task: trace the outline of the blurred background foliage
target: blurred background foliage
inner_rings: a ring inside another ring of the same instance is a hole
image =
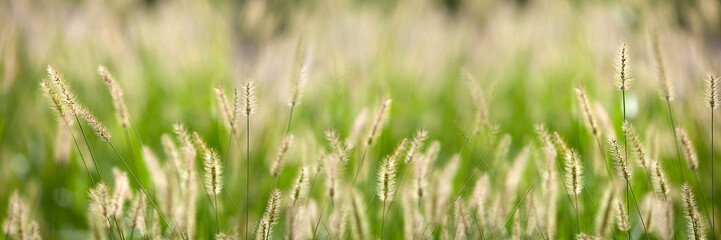
[[[108,67],[123,88],[130,115],[144,144],[161,154],[160,135],[172,132],[172,123],[181,122],[202,135],[215,149],[226,150],[228,133],[219,117],[212,88],[220,82],[228,92],[250,78],[256,79],[259,108],[251,123],[251,153],[258,178],[252,188],[251,216],[259,216],[266,198],[262,196],[270,179],[266,171],[281,139],[288,114],[287,102],[297,42],[304,39],[309,51],[310,69],[301,104],[296,108],[291,129],[297,140],[280,182],[281,189],[288,189],[299,166],[313,163],[324,145],[323,131],[336,128],[343,136],[349,136],[355,116],[364,111],[370,118],[383,95],[387,93],[394,99],[387,125],[370,155],[366,176],[373,182],[376,163],[401,140],[423,127],[429,131],[429,139],[442,142],[441,165],[462,148],[463,132],[471,129],[478,108],[460,72],[465,68],[474,75],[487,102],[491,121],[497,124],[498,132],[512,135],[511,157],[534,138],[534,124],[542,122],[565,137],[587,159],[599,157],[592,137],[584,127],[572,89],[579,83],[585,86],[592,101],[607,109],[611,125],[620,134],[622,119],[619,93],[614,86],[616,58],[621,41],[629,44],[633,85],[628,97],[628,117],[639,128],[652,153],[664,162],[677,191],[681,181],[677,171],[672,171],[675,156],[665,103],[660,98],[658,77],[650,40],[651,33],[657,30],[667,71],[678,98],[672,102],[679,125],[686,128],[697,147],[702,163],[701,179],[708,179],[711,173],[706,164],[710,148],[709,114],[702,101],[703,78],[708,71],[721,71],[721,3],[711,0],[626,0],[622,1],[538,0],[444,0],[357,1],[349,0],[252,0],[248,1],[134,0],[101,1],[1,0],[0,7],[0,207],[0,216],[5,216],[8,197],[17,188],[31,203],[33,214],[47,235],[51,212],[56,208],[52,194],[60,194],[58,217],[60,236],[66,239],[86,238],[87,189],[90,185],[73,147],[64,187],[55,187],[57,166],[54,162],[59,126],[39,88],[49,63],[61,71],[83,103],[108,126],[121,153],[130,155],[110,97],[96,69],[101,64]],[[120,166],[109,147],[88,134],[102,173],[109,176],[114,166]],[[475,166],[476,158],[466,151],[453,187],[456,192]],[[230,152],[230,168],[240,172],[244,157],[244,138]],[[231,194],[242,197],[244,178],[231,172],[226,183]],[[242,211],[226,207],[223,212],[228,227],[240,221]],[[142,166],[140,142],[130,135],[135,162]],[[208,238],[215,229],[201,220],[197,237]],[[574,233],[573,225],[559,225],[559,238],[570,238]],[[510,165],[512,158],[490,160],[500,173]],[[520,192],[529,186],[537,174],[527,170]],[[214,219],[210,207],[199,208],[199,219]],[[633,184],[642,192],[650,191],[642,177]],[[678,232],[685,226],[679,210],[676,218]],[[594,213],[588,210],[582,219],[590,226]],[[572,210],[561,210],[561,218],[573,219]],[[402,230],[399,226],[387,236],[401,238]],[[374,196],[372,183],[365,191],[367,200]],[[148,182],[148,172],[140,171],[142,181]],[[589,189],[594,189],[593,177],[588,179]],[[279,227],[276,235],[279,239],[285,227]],[[400,213],[390,217],[400,220]]]

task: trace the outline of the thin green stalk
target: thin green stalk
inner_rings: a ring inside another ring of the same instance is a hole
[[[627,138],[625,130],[623,133],[624,139],[624,158],[626,162],[627,165],[628,163],[628,157],[627,142]],[[625,90],[622,90],[622,99],[623,117],[623,121],[626,122],[626,118],[625,97]],[[627,178],[626,199],[626,206],[628,206],[629,210],[630,212],[629,197],[628,193],[629,189],[629,185],[628,180]],[[629,240],[630,238],[630,229],[629,231],[628,238]]]
[[[114,215],[112,216],[114,223],[115,221],[115,225],[118,232],[118,234],[120,237],[120,239],[125,239],[123,233],[122,228],[121,230],[120,226],[119,222],[118,222],[116,217]]]
[[[104,182],[103,178],[99,170],[99,168],[95,159],[92,151],[89,145],[89,143],[85,134],[82,126],[79,119],[76,114],[75,118],[77,124],[85,141],[87,148],[91,156],[96,172],[97,173],[99,177],[101,182]]]
[[[648,231],[647,230],[643,217],[642,212],[641,214],[640,209],[637,201],[635,195],[634,191],[629,181],[627,179],[627,186],[631,191],[631,195],[635,204],[636,208],[638,214],[645,233],[646,239],[650,240]],[[630,205],[629,207],[629,212],[630,210]]]
[[[581,233],[580,229],[581,221],[580,223],[579,213],[579,209],[578,204],[579,206],[578,198],[578,194],[575,194],[574,197],[576,202],[575,205],[575,211],[577,223],[577,233]]]
[[[628,211],[627,215],[630,216],[630,211],[629,198],[630,194],[629,193],[628,181],[627,179],[626,192],[626,205],[628,209],[626,210]],[[627,239],[629,239],[630,240],[631,236],[630,232],[630,228],[626,231],[627,233]]]
[[[676,133],[676,129],[672,111],[670,103],[670,101],[668,98],[666,99],[670,122],[672,127],[672,131],[674,140],[674,145],[676,149],[678,166],[679,172],[682,178],[682,182],[685,182],[685,178],[684,178],[682,165],[681,160],[681,156],[677,138]]]
[[[289,116],[288,121],[286,132],[285,136],[286,135],[288,135],[290,128],[292,120],[293,113],[295,105],[295,104],[291,106],[290,112]]]
[[[130,230],[132,231],[131,232],[129,240],[133,240],[133,239],[135,228],[134,228]]]
[[[356,172],[352,186],[353,187],[355,187],[359,173],[361,170],[363,166],[365,158],[367,151],[370,146],[366,146],[364,149],[362,156],[361,161],[357,170],[356,171]]]
[[[215,210],[216,220],[216,229],[218,234],[221,233],[220,228],[219,212],[218,209],[219,207],[217,198],[217,194],[214,194],[215,206],[214,205]]]
[[[137,166],[136,168],[137,163],[135,158],[133,149],[130,141],[129,134],[127,127],[123,127],[125,131],[125,137],[131,157],[131,166],[133,170],[133,171],[137,172]]]
[[[249,142],[250,138],[249,137],[250,131],[249,124],[250,120],[250,116],[247,116],[246,119],[246,189],[245,216],[245,239],[247,240],[248,238],[248,233],[249,211],[249,202],[250,170],[249,172],[250,166],[250,157]]]
[[[313,235],[312,239],[315,239],[317,230],[321,220],[323,217],[324,210],[327,203],[328,197],[329,196],[326,196],[323,203],[319,217],[316,224],[314,228]]]
[[[712,202],[711,200],[712,209],[711,213],[712,217],[712,239],[715,240],[715,206],[714,195],[715,191],[714,186],[714,119],[714,113],[712,108],[711,111],[711,145],[710,149],[711,155],[711,183],[712,195],[711,193]]]
[[[380,239],[382,240],[383,238],[384,231],[384,227],[386,211],[386,201],[383,201],[382,217],[381,230],[381,235]]]
[[[70,132],[73,139],[73,141],[80,156],[89,178],[94,186],[96,183],[93,177],[80,148],[75,136],[71,129],[69,125],[68,124],[68,129]]]

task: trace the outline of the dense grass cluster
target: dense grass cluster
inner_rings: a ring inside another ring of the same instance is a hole
[[[0,124],[0,215],[4,239],[545,239],[714,239],[719,232],[715,219],[718,202],[714,152],[719,91],[714,43],[713,13],[676,16],[689,26],[666,21],[669,3],[577,3],[535,1],[504,3],[492,1],[362,3],[321,0],[282,4],[274,1],[200,3],[194,2],[57,3],[41,9],[37,2],[2,3],[12,7],[0,10],[0,50],[3,79]],[[96,18],[106,32],[83,37],[84,20]],[[54,14],[52,7],[84,13],[65,23],[66,14]],[[708,9],[721,9],[721,4],[702,3]],[[28,11],[40,21],[23,17]]]

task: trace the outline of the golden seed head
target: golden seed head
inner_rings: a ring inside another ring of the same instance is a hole
[[[287,153],[292,143],[294,136],[290,134],[286,136],[279,148],[278,152],[272,166],[271,171],[272,176],[276,177],[278,176],[283,165],[284,160]]]
[[[627,121],[623,123],[623,129],[626,134],[630,139],[632,144],[633,144],[633,150],[635,151],[638,158],[639,162],[644,168],[648,168],[648,162],[647,158],[646,153],[642,145],[638,135],[634,127]]]
[[[587,126],[594,136],[600,137],[601,133],[598,122],[589,102],[588,98],[582,85],[579,83],[576,88],[577,98],[579,104],[580,110],[585,120]]]
[[[281,197],[279,189],[275,189],[268,201],[267,209],[262,218],[260,225],[256,234],[256,239],[268,239],[272,231],[273,226],[277,224],[279,218],[280,204],[280,197]]]
[[[386,95],[382,101],[377,111],[375,118],[368,135],[366,142],[366,146],[371,146],[377,134],[382,130],[384,118],[390,106],[391,102],[390,96]]]
[[[205,183],[206,187],[211,195],[216,195],[220,193],[222,189],[222,166],[220,162],[218,154],[214,150],[210,149],[203,154],[205,177]]]
[[[626,44],[622,43],[620,47],[618,67],[618,79],[616,82],[617,87],[622,91],[625,91],[629,89],[631,84],[630,80],[629,71],[628,55]]]
[[[397,164],[396,160],[391,157],[386,157],[381,166],[379,170],[378,177],[378,193],[380,200],[384,202],[393,198],[395,182],[396,172],[396,168]]]
[[[298,175],[293,186],[293,188],[291,194],[291,200],[296,201],[300,199],[305,197],[307,194],[307,190],[309,175],[308,171],[306,167],[302,167],[299,171]]]
[[[719,81],[717,77],[712,73],[708,73],[706,88],[705,93],[705,98],[709,108],[713,110],[718,108],[719,104],[719,100],[718,83]]]
[[[686,132],[683,128],[677,127],[676,131],[678,139],[682,146],[683,152],[688,164],[689,169],[694,170],[698,169],[698,156],[692,142],[691,141]]]
[[[564,155],[564,161],[566,173],[566,185],[568,186],[569,192],[573,195],[577,195],[581,193],[583,186],[583,181],[582,174],[583,170],[579,155],[575,150],[572,150],[568,152],[568,154]]]
[[[113,172],[115,179],[115,185],[111,201],[111,214],[116,217],[118,217],[122,215],[125,203],[125,202],[131,195],[129,181],[126,173],[121,171],[117,168],[113,168]]]
[[[138,229],[141,236],[146,236],[145,217],[145,212],[146,208],[145,197],[143,194],[138,192],[135,197],[132,203],[129,211],[128,220],[129,225],[131,229]]]
[[[666,178],[665,173],[661,164],[659,161],[653,161],[652,168],[651,167],[652,182],[653,188],[655,192],[660,194],[660,195],[664,196],[664,199],[668,199],[669,189]]]
[[[64,80],[61,74],[50,65],[48,65],[47,69],[50,79],[50,80],[61,90],[57,92],[64,101],[64,105],[69,109],[72,115],[79,115],[81,110],[77,103],[77,101],[74,95],[67,84]]]
[[[91,208],[95,214],[104,218],[103,220],[105,227],[109,227],[111,223],[107,220],[109,220],[112,214],[112,209],[110,205],[111,200],[109,194],[109,190],[105,183],[101,182],[98,185],[90,189],[89,193],[91,204]]]
[[[87,122],[94,131],[95,134],[99,137],[105,141],[110,141],[111,136],[107,130],[101,122],[92,114],[85,108],[81,106],[78,104],[76,104],[81,117]]]
[[[216,95],[216,99],[218,106],[218,110],[225,124],[228,129],[234,129],[235,123],[234,115],[230,107],[224,90],[221,84],[217,83],[215,90]]]
[[[113,99],[113,104],[117,111],[121,124],[121,126],[125,128],[129,125],[129,120],[127,114],[127,109],[123,97],[123,92],[122,90],[113,77],[107,70],[104,66],[99,66],[98,71],[105,83]]]
[[[610,147],[610,154],[612,158],[617,169],[617,173],[626,180],[630,181],[632,176],[630,167],[628,163],[628,159],[624,155],[622,151],[619,143],[617,139],[613,138],[609,138],[608,142]]]
[[[682,191],[683,205],[684,215],[688,223],[688,233],[689,239],[700,240],[706,238],[706,229],[705,224],[700,216],[695,200],[694,193],[687,183],[682,184]]]
[[[619,230],[623,231],[627,231],[631,229],[628,213],[626,209],[626,207],[623,202],[617,199],[616,198],[615,205],[616,203],[616,208],[617,226]]]
[[[661,86],[661,91],[663,98],[667,101],[671,101],[674,99],[674,95],[673,88],[671,83],[667,77],[663,60],[659,44],[658,34],[654,30],[652,37],[652,42],[653,48],[655,55],[658,78]]]
[[[256,105],[255,86],[254,82],[252,79],[248,79],[244,85],[243,86],[243,96],[244,94],[243,103],[243,111],[246,117],[248,117],[256,112]]]
[[[423,129],[420,129],[415,135],[410,143],[410,145],[406,154],[405,160],[406,164],[411,162],[415,159],[417,152],[421,151],[423,147],[424,141],[426,140],[427,136],[427,131]]]

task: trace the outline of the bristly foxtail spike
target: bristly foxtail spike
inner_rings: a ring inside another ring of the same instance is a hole
[[[583,171],[579,155],[575,150],[570,150],[564,157],[565,161],[566,179],[566,184],[568,187],[570,195],[577,195],[581,193],[583,186],[583,182],[582,173]]]
[[[624,231],[629,231],[631,227],[630,224],[629,217],[627,213],[626,207],[623,202],[623,201],[616,199],[615,203],[616,207],[615,211],[617,219],[617,226],[619,230]]]
[[[384,202],[393,198],[393,191],[395,184],[396,167],[397,165],[396,160],[392,157],[386,157],[382,164],[378,174],[378,192],[380,200]]]
[[[596,137],[600,137],[601,133],[599,125],[595,115],[592,109],[585,91],[581,84],[579,83],[576,88],[577,97],[579,106],[582,114],[585,120],[587,126]]]
[[[270,234],[271,236],[273,226],[277,224],[279,219],[280,205],[281,195],[279,190],[275,189],[268,201],[267,208],[261,220],[261,222],[256,235],[256,238],[260,240],[264,240],[270,239]]]
[[[284,160],[287,153],[292,143],[294,136],[290,134],[286,136],[286,137],[279,148],[278,152],[271,168],[271,172],[272,176],[276,177],[278,176],[283,165]]]
[[[130,196],[130,186],[128,177],[126,173],[122,171],[117,168],[113,168],[113,172],[115,179],[115,186],[112,194],[112,198],[110,203],[111,215],[117,217],[121,217],[123,213],[125,202]]]
[[[203,154],[205,177],[205,181],[206,189],[208,189],[210,195],[217,195],[221,193],[222,187],[222,166],[219,160],[219,155],[212,149],[210,149]]]
[[[254,82],[252,79],[248,79],[243,86],[243,89],[242,89],[244,97],[243,100],[243,111],[245,116],[248,117],[256,112],[256,105],[255,86]]]
[[[617,139],[613,138],[609,138],[608,142],[610,147],[610,153],[615,164],[617,169],[618,175],[628,181],[630,181],[632,176],[631,174],[631,170],[628,165],[628,161],[627,160],[622,152],[620,145]]]
[[[85,108],[81,106],[78,104],[76,104],[76,108],[80,109],[78,110],[80,114],[80,115],[88,124],[93,129],[95,134],[103,140],[109,142],[111,137],[111,136],[103,124],[91,113]]]
[[[225,124],[230,130],[234,127],[234,121],[232,118],[233,114],[231,110],[224,90],[221,84],[218,82],[215,89],[216,96],[216,100],[218,105],[218,110],[221,116],[221,118]]]
[[[664,200],[669,198],[668,194],[670,192],[665,173],[661,164],[659,161],[653,161],[652,168],[651,167],[652,182],[653,188],[656,193],[660,193],[660,195],[664,196]]]
[[[297,43],[295,59],[293,65],[291,77],[291,81],[293,85],[291,91],[288,105],[292,108],[299,104],[302,96],[303,87],[309,76],[309,66],[307,52],[307,47],[304,40],[303,36]]]
[[[688,235],[689,239],[701,240],[706,238],[706,228],[702,218],[700,217],[695,200],[695,196],[687,182],[682,185],[682,193],[684,213],[685,217],[689,224],[688,229]]]
[[[45,80],[41,82],[41,89],[55,111],[57,117],[60,123],[67,126],[71,126],[72,122],[70,109],[66,106],[60,96],[58,91],[55,87],[53,83],[52,84],[49,80]]]
[[[625,91],[629,89],[631,84],[630,80],[629,71],[629,55],[626,44],[622,43],[620,47],[619,53],[618,72],[618,78],[616,82],[617,87],[622,91]]]
[[[694,170],[698,169],[698,156],[692,142],[691,141],[686,132],[683,128],[677,127],[676,131],[678,139],[681,143],[683,152],[686,158],[689,169]]]
[[[666,101],[670,101],[674,100],[673,87],[666,74],[665,67],[659,43],[658,31],[653,31],[652,36],[652,43],[656,61],[658,74],[658,78],[660,82],[661,88],[661,92],[663,97]]]
[[[307,167],[302,167],[299,171],[298,175],[293,186],[290,196],[294,203],[300,199],[304,198],[307,194],[308,184],[309,175]]]
[[[368,137],[366,141],[366,147],[371,146],[377,134],[381,131],[383,127],[383,123],[385,115],[386,115],[391,103],[391,99],[389,95],[386,95],[383,99],[378,109],[372,126],[369,132]]]
[[[636,153],[639,160],[639,162],[644,168],[648,168],[648,161],[646,153],[642,145],[638,135],[635,128],[634,128],[632,124],[627,121],[623,123],[623,129],[626,134],[630,139],[632,144],[633,144],[633,149]]]
[[[719,80],[718,79],[714,74],[715,73],[708,73],[705,94],[705,99],[710,109],[714,110],[718,108],[719,104],[719,99],[718,84]]]
[[[412,162],[416,155],[416,153],[422,150],[425,139],[426,141],[427,135],[427,131],[423,129],[420,129],[415,135],[408,148],[405,159],[405,162],[408,163]]]
[[[60,73],[50,65],[47,66],[47,71],[49,75],[51,81],[60,89],[59,94],[63,100],[65,106],[69,109],[71,114],[75,116],[79,115],[81,110],[77,103],[76,97],[74,95]]]

